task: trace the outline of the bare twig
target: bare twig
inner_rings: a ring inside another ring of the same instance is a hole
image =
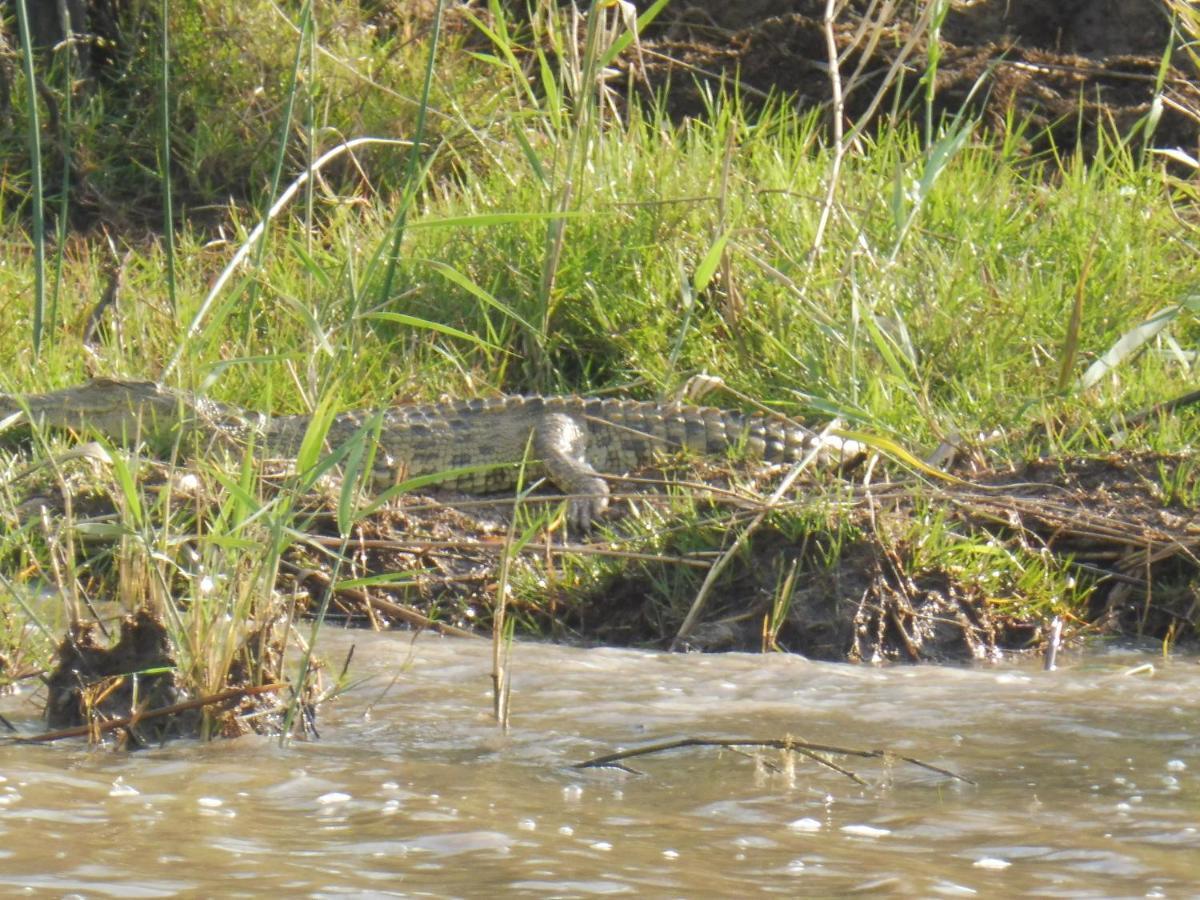
[[[545,542],[529,541],[514,549],[526,554],[591,556],[641,561],[662,562],[696,568],[708,569],[710,562],[701,559],[628,551],[592,544]],[[355,544],[368,549],[382,549],[415,554],[426,554],[440,550],[478,553],[488,555],[498,555],[504,551],[504,541],[499,539],[428,540],[424,539],[363,539]],[[311,534],[305,537],[305,543],[326,547],[341,547],[341,539]],[[646,494],[636,494],[637,499],[646,500]],[[491,505],[498,501],[485,501]],[[613,495],[616,499],[622,495]]]
[[[108,282],[104,294],[89,314],[82,338],[82,344],[89,345],[94,343],[105,314],[110,308],[115,309],[118,305],[121,292],[124,287],[126,270],[133,253],[132,249],[128,249],[121,257],[112,262],[108,275]]]
[[[287,560],[281,560],[281,565],[301,577],[316,580],[327,590],[332,589],[337,593],[345,596],[366,609],[370,608],[391,616],[415,627],[428,628],[444,636],[475,638],[480,637],[471,632],[446,623],[436,621],[408,606],[392,602],[361,589],[337,587],[328,574],[316,569],[303,569]]]
[[[813,241],[812,256],[820,255],[834,203],[842,164],[846,150],[844,135],[844,100],[839,65],[839,56],[834,28],[838,4],[837,0],[827,0],[823,22],[828,59],[832,101],[831,111],[834,143],[833,154],[826,191]]]
[[[1164,401],[1124,418],[1121,424],[1125,429],[1138,426],[1156,417],[1170,413],[1188,406],[1200,403],[1200,390],[1189,392],[1177,397]]]
[[[907,756],[880,749],[866,750],[806,742],[790,738],[765,740],[708,738],[696,737],[659,742],[600,756],[587,761],[573,764],[574,769],[614,767],[630,771],[629,767],[622,765],[626,760],[689,747],[712,747],[729,749],[751,747],[799,752],[862,785],[868,783],[856,774],[814,754],[834,754],[869,759],[898,760],[970,785],[976,785],[975,781],[944,768]]]
[[[290,687],[285,683],[271,684],[228,689],[209,696],[189,700],[144,712],[136,712],[128,716],[47,732],[32,736],[8,739],[17,743],[33,743],[48,742],[71,737],[80,737],[107,732],[136,725],[147,720],[169,716],[236,699],[278,691]]]
[[[785,477],[762,508],[719,559],[711,566],[686,616],[670,646],[673,652],[688,638],[698,621],[709,594],[713,588],[719,575],[760,526],[782,496],[787,493],[793,483],[821,452],[823,440],[831,429],[827,427],[818,437],[809,453]]]

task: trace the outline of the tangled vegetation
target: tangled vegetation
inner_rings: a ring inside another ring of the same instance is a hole
[[[416,493],[381,507],[338,481],[324,449],[282,468],[161,447],[135,451],[31,428],[8,443],[0,468],[0,683],[46,672],[67,628],[151,609],[174,647],[172,697],[222,697],[204,712],[206,733],[229,731],[224,714],[263,718],[221,691],[290,681],[279,714],[295,729],[318,694],[309,683],[315,630],[334,613],[468,630],[480,627],[645,645],[787,649],[834,658],[963,659],[1042,645],[1047,621],[1064,618],[1071,634],[1140,632],[1169,643],[1196,635],[1196,418],[1189,406],[1200,303],[1195,148],[1156,146],[1154,110],[1125,130],[1097,127],[1091,145],[1062,154],[1035,122],[937,103],[941,2],[915,3],[906,20],[915,116],[884,116],[861,128],[838,100],[852,73],[810,107],[783,93],[749,97],[736,82],[688,81],[697,107],[680,117],[666,85],[640,81],[650,23],[666,21],[669,5],[596,2],[583,11],[544,2],[520,17],[501,3],[118,2],[92,4],[92,31],[39,47],[17,0],[0,33],[0,210],[3,394],[41,392],[101,375],[159,380],[255,410],[309,414],[497,392],[611,393],[667,398],[703,374],[725,386],[720,405],[754,402],[809,423],[835,417],[879,452],[865,472],[805,475],[799,493],[773,500],[774,483],[723,461],[655,493],[633,486],[628,504],[595,535],[567,534],[555,503],[526,497],[485,514]]]

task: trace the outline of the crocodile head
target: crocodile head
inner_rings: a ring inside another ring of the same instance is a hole
[[[181,396],[152,382],[121,381],[99,377],[81,385],[42,394],[18,395],[0,394],[0,430],[24,422],[35,422],[49,427],[97,431],[118,439],[165,434],[184,418]]]

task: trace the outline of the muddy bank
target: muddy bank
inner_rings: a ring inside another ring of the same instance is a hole
[[[1158,147],[1180,147],[1193,154],[1200,145],[1200,94],[1193,60],[1177,49],[1159,84],[1160,69],[1172,36],[1170,16],[1160,0],[1100,0],[1054,4],[1025,0],[983,0],[952,5],[940,32],[933,107],[934,123],[943,116],[968,115],[999,131],[1010,121],[1022,124],[1029,152],[1096,152],[1102,134],[1126,136],[1141,128],[1141,140]],[[776,0],[731,4],[702,0],[669,7],[647,32],[640,56],[627,54],[626,62],[647,97],[664,96],[674,117],[704,116],[707,96],[736,84],[744,103],[759,104],[769,96],[783,97],[802,108],[829,107],[832,96],[824,2]],[[930,29],[909,6],[881,20],[876,4],[853,2],[839,14],[832,31],[837,50],[847,124],[899,112],[919,123],[925,118],[925,79],[929,74]]]
[[[767,510],[764,491],[747,492],[749,473],[704,468],[663,491],[639,481],[615,482],[617,501],[601,534],[565,535],[560,527],[529,531],[527,514],[557,509],[554,496],[531,496],[520,528],[511,528],[512,498],[453,495],[404,496],[355,526],[348,539],[337,535],[336,506],[316,496],[301,517],[306,531],[286,553],[277,587],[278,621],[244,636],[221,685],[206,694],[180,687],[186,656],[171,641],[162,618],[140,609],[107,635],[94,623],[76,622],[59,647],[56,666],[46,679],[49,736],[118,736],[127,746],[149,746],[180,734],[314,733],[321,673],[311,673],[295,706],[283,658],[286,629],[279,620],[324,614],[333,622],[378,628],[401,626],[467,636],[489,637],[497,598],[504,590],[518,635],[551,637],[566,643],[707,651],[793,652],[813,659],[860,662],[969,662],[1045,650],[1051,617],[1060,616],[1069,645],[1093,636],[1144,637],[1172,644],[1193,644],[1200,624],[1200,529],[1195,525],[1196,465],[1195,456],[1142,453],[1039,460],[958,480],[838,481],[827,476],[799,487],[794,500]],[[1038,597],[1038,585],[1019,574],[1038,569],[1071,573],[1073,596]],[[999,578],[966,563],[973,556],[1009,561],[1009,574]]]
[[[768,515],[728,560],[688,633],[679,633],[709,570],[762,508],[743,497],[688,491],[702,512],[677,521],[657,509],[668,499],[631,484],[629,504],[617,504],[608,539],[544,533],[518,549],[511,609],[526,630],[590,644],[707,650],[785,650],[824,660],[962,661],[1042,648],[1051,616],[1066,616],[1068,637],[1105,634],[1194,641],[1200,614],[1196,584],[1200,532],[1194,527],[1190,493],[1196,463],[1189,457],[1145,453],[1037,461],[977,475],[971,482],[902,480],[864,486],[825,480],[802,486],[794,503]],[[374,594],[443,626],[488,630],[508,528],[504,502],[484,513],[488,501],[471,498],[458,510],[452,497],[407,497],[383,516],[362,525],[351,542],[316,534],[317,543],[353,547],[352,578],[395,574],[391,584],[332,595],[333,605],[345,616],[375,624],[420,620],[370,602]],[[1014,579],[991,582],[952,561],[953,553],[931,551],[926,536],[933,530],[945,546],[957,544],[1069,571],[1084,605],[1072,608],[1068,597],[1042,601]],[[304,574],[310,605],[322,599],[331,579],[313,581],[317,559],[300,553],[291,565]]]
[[[46,733],[22,736],[24,740],[43,741],[85,736],[92,742],[111,739],[128,749],[142,749],[179,737],[234,737],[251,733],[307,735],[315,733],[315,712],[320,668],[305,671],[294,721],[289,712],[294,686],[282,670],[283,639],[270,628],[252,630],[243,639],[218,689],[204,695],[195,692],[195,681],[184,676],[183,657],[162,616],[143,606],[118,622],[115,636],[102,622],[81,620],[73,623],[59,645],[54,666],[44,678]]]

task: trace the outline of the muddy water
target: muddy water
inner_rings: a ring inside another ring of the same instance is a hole
[[[1030,894],[1067,897],[1200,896],[1200,667],[1194,658],[1165,661],[1150,655],[1095,653],[1050,674],[1022,665],[979,669],[850,667],[777,656],[688,656],[528,645],[516,647],[512,731],[503,737],[490,722],[489,647],[460,640],[326,632],[324,653],[338,659],[353,641],[356,687],[322,712],[322,741],[285,747],[257,738],[209,745],[185,744],[129,755],[66,746],[0,746],[0,894],[147,897],[193,895],[579,896],[620,892],[679,897],[761,894],[828,895],[854,891],[913,897]],[[568,769],[569,764],[618,747],[692,735],[770,738],[788,736],[863,748],[886,747],[962,773],[978,783],[973,787],[912,766],[840,758],[870,783],[865,788],[810,762],[782,766],[779,755],[687,750],[635,761],[642,774]],[[0,700],[0,711],[26,728],[37,726],[27,697]]]

